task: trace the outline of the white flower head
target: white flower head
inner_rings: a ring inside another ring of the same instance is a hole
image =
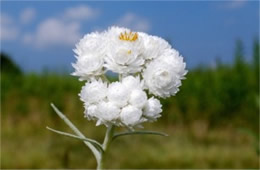
[[[107,96],[107,83],[104,83],[100,78],[97,82],[97,80],[92,80],[94,81],[85,84],[85,86],[83,86],[81,91],[79,95],[81,100],[84,102],[87,107],[89,104],[93,104],[97,103],[102,100]]]
[[[162,111],[161,107],[163,106],[161,105],[159,100],[154,98],[155,97],[153,97],[149,99],[144,108],[144,112],[143,113],[145,117],[146,115],[146,117],[151,119],[154,120],[161,116],[160,114]]]
[[[148,100],[147,91],[152,95],[164,98],[174,95],[178,92],[182,80],[187,72],[185,63],[182,56],[165,40],[159,37],[146,34],[142,32],[132,32],[130,29],[118,27],[111,27],[106,31],[99,33],[96,32],[85,35],[76,46],[75,52],[77,61],[72,64],[76,71],[71,75],[79,76],[79,79],[88,81],[82,89],[79,95],[84,104],[85,110],[84,115],[89,119],[97,121],[97,125],[103,124],[107,126],[113,124],[117,126],[126,126],[130,128],[135,127],[146,121],[153,121],[161,116],[162,108],[160,101],[152,96]],[[111,71],[117,73],[121,77],[119,81],[109,83],[104,76],[106,71]]]
[[[135,73],[141,71],[142,68],[144,63],[144,58],[142,57],[142,53],[144,49],[143,42],[141,38],[139,36],[137,32],[131,32],[129,29],[116,27],[111,27],[107,32],[107,36],[106,36],[109,40],[107,51],[105,59],[106,64],[104,65],[107,69],[117,73],[124,74]]]
[[[72,75],[81,77],[80,78],[80,80],[88,80],[94,76],[98,76],[104,74],[104,68],[103,70],[105,51],[106,46],[103,42],[105,41],[104,37],[104,33],[92,33],[84,36],[76,46],[76,50],[75,48],[74,51],[76,54],[77,61],[71,65],[75,68],[75,72],[72,73]]]
[[[141,119],[142,113],[141,109],[138,108],[131,105],[127,105],[129,106],[124,107],[121,112],[120,115],[121,120],[124,125],[129,126],[134,126],[140,123]]]
[[[145,85],[149,90],[149,92],[157,96],[165,98],[174,95],[179,91],[178,87],[181,86],[181,80],[187,72],[185,69],[185,64],[183,61],[182,57],[178,55],[179,54],[173,51],[172,52],[168,52],[162,56],[152,61],[143,72],[143,76],[145,84]]]

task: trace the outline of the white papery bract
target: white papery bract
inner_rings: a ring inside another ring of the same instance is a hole
[[[80,80],[86,80],[88,81],[82,89],[79,95],[84,104],[85,110],[84,114],[88,119],[97,121],[97,125],[103,124],[107,126],[112,124],[118,126],[125,126],[132,128],[137,126],[146,121],[154,121],[161,116],[162,106],[159,100],[154,97],[155,96],[164,98],[172,96],[178,92],[181,85],[181,81],[187,72],[185,69],[186,65],[178,51],[172,48],[168,42],[161,38],[156,36],[152,36],[142,32],[133,32],[127,28],[111,27],[107,31],[91,33],[84,36],[76,46],[75,50],[77,61],[72,64],[75,69],[73,75],[78,76]],[[111,71],[117,73],[120,77],[118,81],[110,83],[106,78],[105,71]],[[148,98],[147,92],[154,96]]]
[[[161,38],[160,37],[147,35],[146,33],[140,33],[140,35],[142,38],[144,42],[144,46],[145,50],[143,52],[143,57],[147,60],[151,60],[157,58],[163,54],[166,49],[170,49],[171,48],[168,42]]]

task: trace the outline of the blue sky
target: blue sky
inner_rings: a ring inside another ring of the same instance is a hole
[[[259,35],[259,1],[250,1],[242,0],[240,1],[186,1],[182,2],[178,1],[150,2],[136,2],[132,1],[124,2],[113,1],[109,2],[63,1],[49,2],[51,1],[41,1],[37,2],[29,1],[18,2],[20,1],[1,2],[1,32],[0,36],[1,42],[1,50],[9,54],[24,71],[35,71],[40,72],[44,69],[60,71],[65,70],[72,71],[71,62],[75,61],[74,55],[72,50],[77,42],[83,35],[93,31],[97,31],[106,29],[110,26],[115,25],[128,27],[136,31],[144,31],[154,35],[160,36],[171,41],[173,47],[182,53],[189,69],[202,64],[213,67],[217,56],[224,62],[229,63],[233,60],[234,48],[236,39],[240,39],[244,42],[246,58],[250,60],[252,53],[252,46],[253,38]]]

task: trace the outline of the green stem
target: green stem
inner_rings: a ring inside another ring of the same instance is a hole
[[[103,78],[103,80],[109,83],[110,82],[108,78],[107,79],[106,75],[102,75],[101,78]]]
[[[105,155],[112,141],[114,135],[114,131],[115,127],[114,125],[110,125],[107,129],[103,144],[102,146],[104,151],[105,152],[101,153],[101,156],[98,162],[98,164],[97,169],[99,170],[105,168],[103,167],[104,159]]]

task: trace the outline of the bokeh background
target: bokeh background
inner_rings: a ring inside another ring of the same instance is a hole
[[[150,136],[135,136],[118,138],[112,145],[104,166],[110,168],[259,168],[259,27],[259,1],[211,1],[133,2],[111,2],[33,1],[1,1],[0,25],[1,55],[1,168],[95,168],[96,164],[93,156],[81,141],[57,135],[47,130],[46,126],[68,132],[72,132],[50,107],[51,101],[73,121],[86,135],[101,142],[105,132],[105,127],[96,127],[94,123],[83,118],[83,105],[78,96],[79,91],[84,83],[69,75],[73,70],[71,64],[75,59],[72,49],[83,35],[90,32],[103,30],[113,25],[129,27],[135,31],[142,31],[165,38],[176,49],[184,56],[189,72],[177,95],[166,100],[161,100],[164,110],[162,116],[157,122],[144,124],[145,130],[154,130],[168,133],[170,137]],[[118,127],[117,131],[125,130]]]

